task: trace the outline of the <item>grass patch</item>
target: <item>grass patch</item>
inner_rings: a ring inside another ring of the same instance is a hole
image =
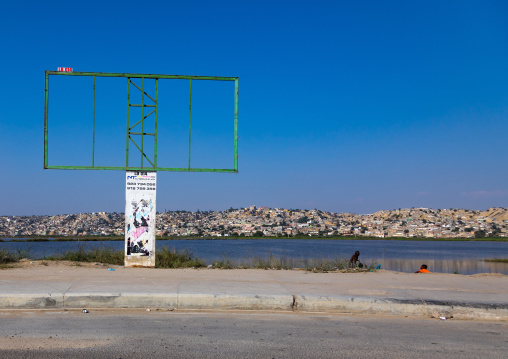
[[[309,271],[318,272],[325,272],[350,269],[352,270],[355,268],[350,268],[349,260],[345,258],[341,259],[337,257],[335,260],[325,259],[311,259],[305,261],[304,269]]]
[[[502,263],[508,263],[508,259],[486,259],[483,261],[487,262]]]
[[[101,246],[87,250],[83,244],[76,250],[67,251],[62,254],[44,258],[46,260],[64,260],[77,262],[79,266],[79,262],[95,262],[113,265],[124,265],[124,250],[115,250],[108,247]],[[198,258],[194,258],[188,251],[181,251],[171,250],[165,247],[156,252],[156,268],[179,268],[204,267],[205,265],[204,261]]]
[[[315,259],[305,260],[303,268],[308,271],[323,273],[336,271],[355,272],[363,272],[374,271],[379,263],[372,262],[371,264],[363,263],[361,267],[352,267],[348,259],[346,258],[338,258],[332,259]]]
[[[182,268],[199,267],[203,267],[206,265],[202,259],[196,258],[187,250],[183,251],[172,250],[166,247],[164,247],[156,252],[156,268]]]
[[[221,261],[214,261],[212,265],[213,268],[222,269],[232,269],[237,268],[241,265],[235,263],[229,259],[229,257],[225,254],[223,254],[223,260]]]
[[[270,269],[283,270],[300,269],[315,272],[330,272],[335,271],[358,272],[373,271],[378,263],[372,263],[359,268],[351,268],[347,258],[324,259],[299,259],[274,256],[270,251],[266,257],[253,256],[252,259],[242,263],[230,260],[225,254],[223,260],[213,262],[212,267],[223,269]],[[43,258],[42,265],[47,265],[47,261],[54,261],[63,260],[75,262],[78,267],[83,262],[93,262],[106,264],[124,266],[124,250],[117,250],[104,246],[98,246],[94,248],[87,248],[84,244],[79,246],[77,250],[71,250],[55,255]],[[197,268],[206,266],[205,260],[195,257],[187,250],[179,251],[167,247],[163,247],[156,252],[156,268]],[[14,253],[4,250],[0,250],[0,266],[16,262],[23,258],[27,258],[30,251],[18,251]],[[508,261],[508,260],[490,260],[493,261]]]
[[[60,255],[57,255],[45,258],[47,260],[65,260],[79,262],[95,262],[114,265],[124,265],[124,255],[123,251],[119,250],[114,250],[110,248],[102,246],[97,247],[92,249],[86,249],[85,246],[79,246],[77,250],[71,250],[67,251]]]
[[[15,254],[4,249],[0,250],[0,264],[2,264],[13,263],[19,261],[20,257],[19,259]]]
[[[292,269],[293,265],[292,260],[283,257],[279,258],[276,257],[270,252],[266,259],[259,257],[253,257],[253,267],[257,269],[275,269],[279,270],[286,269]]]
[[[211,267],[221,269],[260,269],[285,270],[300,269],[308,271],[321,273],[337,271],[357,272],[374,271],[378,264],[373,262],[369,265],[365,264],[361,267],[351,268],[348,258],[322,259],[299,259],[283,257],[279,258],[275,256],[270,252],[266,257],[253,256],[251,261],[247,262],[248,263],[231,261],[225,255],[223,261],[214,261]]]
[[[30,254],[30,250],[23,250],[19,249],[13,252],[1,248],[0,253],[0,268],[3,268],[8,267],[13,264],[17,262],[23,258],[27,258]]]

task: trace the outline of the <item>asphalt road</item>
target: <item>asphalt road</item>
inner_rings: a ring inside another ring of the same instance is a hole
[[[79,311],[0,311],[0,358],[194,358],[416,358],[505,358],[508,351],[508,322],[493,322],[406,318],[294,313],[255,313],[245,312],[213,313],[197,312],[122,310],[91,310],[86,314]]]

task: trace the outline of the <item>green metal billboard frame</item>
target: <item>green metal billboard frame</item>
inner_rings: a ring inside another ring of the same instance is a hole
[[[145,74],[123,73],[76,72],[45,71],[45,99],[44,122],[44,169],[102,170],[160,171],[199,172],[221,172],[238,173],[238,111],[239,81],[238,77],[192,76],[178,75]],[[50,75],[67,76],[84,76],[93,77],[93,109],[92,166],[57,166],[48,164],[48,133],[49,79]],[[192,80],[234,81],[234,149],[233,168],[229,169],[201,168],[191,168],[191,118]],[[116,167],[104,166],[95,166],[95,77],[122,77],[127,79],[127,120],[126,143],[126,161],[125,166]],[[157,148],[158,104],[158,79],[180,79],[189,80],[189,144],[188,167],[182,168],[158,167],[157,162],[158,155]],[[131,142],[140,152],[141,159],[141,167],[129,166],[129,148]],[[145,152],[144,136],[152,136],[154,140],[154,155],[151,160]],[[142,93],[141,104],[134,104],[130,103],[131,84]],[[131,126],[130,112],[131,107],[141,107],[141,119]],[[155,97],[150,96],[145,90],[144,79],[155,79]],[[144,132],[144,121],[153,114],[154,116],[154,133]],[[132,135],[140,135],[141,140],[139,144],[133,139]],[[141,87],[134,83],[131,79],[141,79]],[[144,167],[144,159],[149,163]],[[145,115],[145,109],[150,112]],[[145,95],[149,101],[145,102]],[[140,124],[141,130],[137,129]]]

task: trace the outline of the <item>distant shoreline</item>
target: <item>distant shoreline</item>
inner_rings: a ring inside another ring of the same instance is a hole
[[[464,242],[469,241],[482,242],[508,242],[508,237],[502,237],[465,238],[424,238],[388,237],[382,238],[378,237],[350,236],[335,236],[325,237],[311,236],[277,237],[273,236],[253,237],[252,236],[246,237],[231,236],[225,237],[208,237],[186,236],[157,236],[155,240],[247,240],[273,239],[296,240],[373,240],[406,241],[441,241]],[[82,237],[74,236],[0,236],[0,242],[36,242],[57,241],[125,241],[124,236],[84,236]],[[10,239],[7,241],[2,239]]]

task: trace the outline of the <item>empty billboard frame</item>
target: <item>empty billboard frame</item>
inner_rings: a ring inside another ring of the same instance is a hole
[[[239,81],[238,77],[200,76],[151,74],[89,72],[45,71],[44,127],[44,169],[96,170],[156,171],[199,172],[215,172],[238,173],[238,111]],[[51,76],[76,76],[92,78],[91,85],[93,89],[93,113],[91,118],[93,131],[92,132],[91,165],[86,166],[68,165],[50,165],[48,156],[49,140],[49,82]],[[231,168],[196,168],[191,166],[192,92],[192,81],[234,81],[233,134],[233,156]],[[115,166],[96,166],[95,161],[95,137],[96,133],[95,126],[95,110],[96,104],[95,95],[96,91],[95,81],[97,77],[116,78],[126,78],[126,103],[127,109],[125,147],[126,154],[125,165]],[[158,136],[159,80],[172,80],[170,79],[189,80],[189,136],[188,167],[159,167],[157,150]],[[129,165],[129,154],[132,149],[139,151],[140,159],[140,165],[135,166]],[[153,138],[154,147],[151,151],[152,156],[148,155],[145,150],[144,139],[146,135]],[[152,95],[148,94],[143,83],[145,79],[155,79],[155,89]],[[141,91],[141,103],[131,103],[131,91]],[[133,107],[141,109],[141,118],[132,119],[130,112]],[[144,131],[144,122],[153,120],[153,132]],[[134,83],[132,79],[141,79],[141,85]],[[132,136],[137,136],[141,139],[136,142]]]

